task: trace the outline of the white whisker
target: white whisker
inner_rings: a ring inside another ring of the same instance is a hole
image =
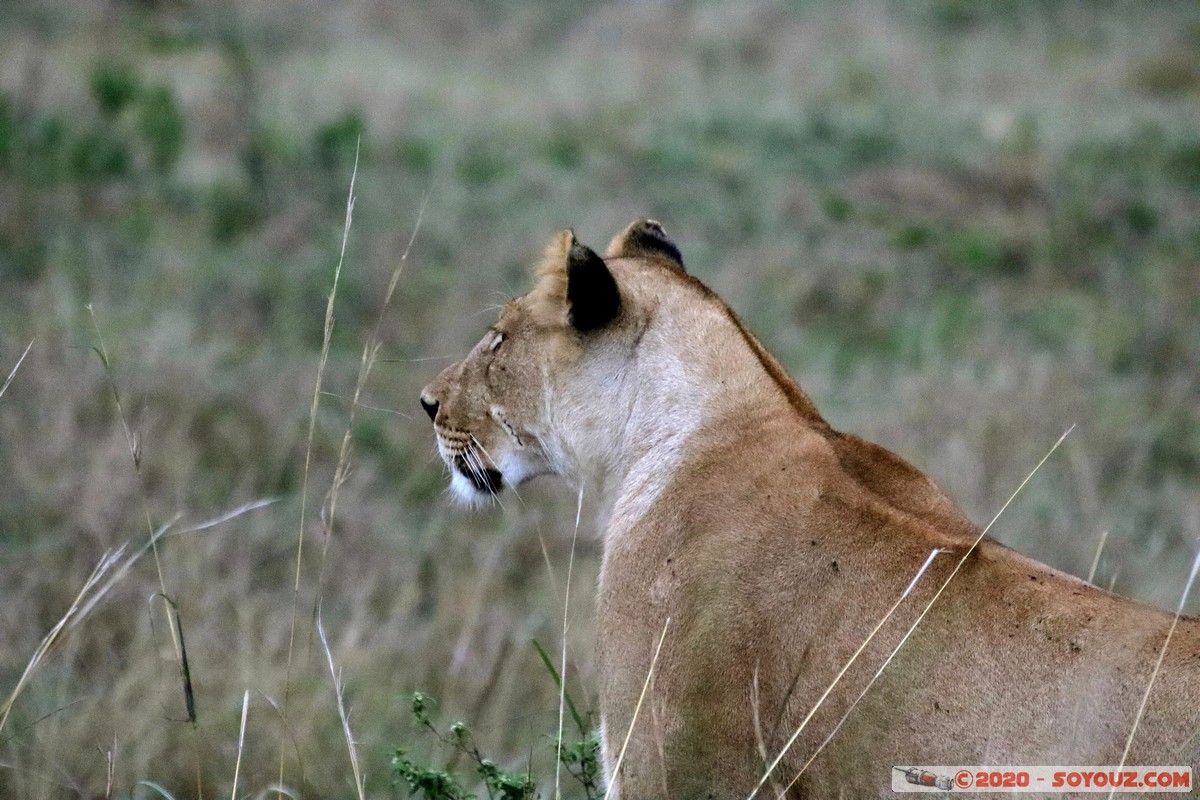
[[[490,480],[487,475],[488,468],[474,448],[483,449],[473,435],[464,453],[464,459],[470,471],[477,479],[478,483],[490,485]],[[504,511],[506,510],[497,492],[488,492],[489,497]]]
[[[503,474],[496,459],[492,457],[488,451],[476,437],[472,436],[471,441],[484,455],[491,462],[492,467]],[[516,497],[523,507],[525,506],[524,501],[514,483],[510,482],[509,485]]]

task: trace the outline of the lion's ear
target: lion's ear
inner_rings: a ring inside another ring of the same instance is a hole
[[[564,320],[581,332],[598,329],[616,317],[620,307],[620,295],[614,279],[606,264],[594,251],[577,241],[573,231],[568,229],[561,232],[550,242],[536,274],[535,288],[530,294],[530,308],[546,320],[560,322]]]
[[[654,257],[667,259],[679,267],[684,268],[680,251],[676,244],[668,238],[661,224],[656,221],[648,219],[641,219],[632,223],[622,232],[612,239],[607,250],[608,257]]]
[[[582,332],[594,330],[603,326],[616,317],[620,306],[620,296],[615,280],[604,261],[593,251],[576,240],[572,233],[567,254],[567,288],[568,318],[573,327]]]

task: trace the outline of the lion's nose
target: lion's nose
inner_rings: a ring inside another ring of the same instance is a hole
[[[435,420],[440,405],[438,401],[433,399],[428,399],[423,394],[420,398],[420,402],[422,407],[432,421]]]

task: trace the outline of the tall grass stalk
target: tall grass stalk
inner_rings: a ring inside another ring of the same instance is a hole
[[[311,403],[301,487],[301,504],[297,541],[291,615],[285,672],[285,679],[281,713],[286,725],[290,697],[303,558],[309,476],[315,427],[325,369],[327,364],[334,323],[333,312],[352,220],[361,139],[357,144],[348,193],[341,246],[325,311],[322,344]],[[286,748],[285,741],[280,739],[279,787],[284,786]]]
[[[537,537],[547,574],[552,594],[558,602],[564,602],[564,597],[560,594],[556,575],[544,537],[539,532]],[[590,727],[582,721],[582,717],[575,708],[569,693],[564,692],[562,696],[565,698],[567,708],[575,720],[582,735],[586,736]],[[548,670],[554,675],[556,681],[561,680],[551,658],[535,639],[533,643]],[[579,671],[579,659],[576,658],[576,670]],[[574,545],[570,559],[574,558]],[[586,698],[586,687],[583,687],[585,692]]]
[[[568,562],[568,566],[563,604],[562,643],[560,667],[558,721],[555,768],[555,796],[556,800],[561,796],[561,771],[562,759],[561,754],[563,739],[565,702],[566,696],[565,682],[567,663],[567,641],[569,618],[569,608],[570,590],[575,552],[583,502],[583,489],[581,485],[578,495],[576,516]]]
[[[962,556],[952,571],[893,650],[888,656],[831,732],[805,763],[785,788],[785,793],[796,783],[845,722],[861,700],[872,687],[916,629],[973,552],[1008,507],[1067,437],[1075,428],[1074,423],[1066,430],[1032,470],[1018,486]]]
[[[195,712],[194,693],[183,640],[182,629],[178,609],[167,588],[157,541],[157,536],[150,509],[149,494],[141,467],[141,444],[130,428],[106,346],[92,304],[88,303],[86,307],[92,321],[97,340],[95,351],[101,360],[112,394],[125,437],[137,482],[147,534],[156,569],[160,590],[160,596],[168,608],[170,623],[169,628],[189,721],[192,727],[192,738],[197,797],[201,800],[204,796],[200,752],[200,733]]]
[[[770,778],[774,771],[819,709],[857,659],[894,613],[910,594],[936,557],[943,550],[934,548],[899,597],[883,616],[838,673],[802,721],[776,757],[771,763],[749,796],[750,800],[756,795]]]
[[[558,687],[562,687],[561,678],[549,654],[536,639],[532,639],[532,644],[548,672]],[[563,692],[566,707],[576,724],[581,736],[588,736],[589,727],[574,703],[569,693]]]
[[[0,385],[0,398],[2,398],[32,347],[35,340],[31,340],[10,372],[2,385]]]
[[[45,659],[60,640],[64,632],[79,625],[125,576],[133,565],[157,544],[177,521],[176,517],[152,533],[148,541],[122,560],[128,543],[105,553],[97,564],[64,614],[45,636],[31,657],[17,683],[0,710],[0,733],[4,728],[13,707]],[[273,500],[260,500],[247,503],[217,517],[200,523],[179,533],[203,531],[274,502]],[[108,757],[108,784],[111,789],[113,763],[110,750]]]
[[[244,747],[245,736],[248,714],[250,693],[248,689],[244,691],[243,699],[235,766],[233,778],[233,785],[231,793],[231,800],[237,800],[237,791],[241,764]]]
[[[656,665],[671,619],[667,617],[658,641],[641,691],[616,761],[610,777],[610,781],[604,796],[604,800],[609,800],[613,787],[619,780],[620,769],[639,714],[648,689],[651,683]]]
[[[280,499],[276,497],[270,497],[249,501],[216,517],[197,524],[171,535],[180,535],[207,530],[232,520],[245,514],[274,504]]]
[[[1087,583],[1094,584],[1094,580],[1098,567],[1099,563],[1109,532],[1108,530],[1103,530],[1101,534],[1099,541],[1090,566],[1087,578]]]
[[[255,796],[256,800],[264,800],[267,796],[272,794],[288,798],[288,800],[303,800],[295,791],[288,787],[280,785],[273,785],[261,791]]]
[[[3,731],[15,702],[26,687],[46,657],[61,638],[64,631],[69,625],[73,625],[81,619],[92,606],[90,596],[95,593],[106,575],[120,560],[124,552],[125,544],[113,550],[106,551],[81,588],[63,615],[43,638],[31,657],[14,688],[0,709],[0,732]]]
[[[165,596],[169,596],[167,589],[146,490],[141,470],[141,446],[136,436],[132,433],[123,406],[119,389],[115,379],[107,349],[92,304],[85,306],[91,318],[98,342],[95,350],[101,361],[105,374],[108,379],[114,402],[125,437],[128,449],[138,481],[143,512],[156,568],[160,591]],[[175,642],[176,653],[178,658],[178,642]]]
[[[162,602],[167,617],[168,627],[174,640],[178,642],[179,652],[179,660],[187,720],[195,727],[197,718],[194,688],[191,677],[190,664],[187,654],[186,644],[179,607],[172,598],[166,595],[156,593],[151,595],[148,602],[152,604],[156,599]],[[153,633],[153,613],[151,609],[151,627]],[[197,793],[202,797],[202,791]]]
[[[122,580],[132,566],[151,549],[157,541],[170,535],[181,535],[208,530],[218,525],[241,516],[246,513],[272,504],[275,499],[267,499],[248,502],[216,517],[188,528],[173,532],[171,530],[180,518],[180,514],[174,517],[155,531],[154,535],[112,572],[101,588],[93,594],[72,623],[72,627],[82,620],[109,592],[118,583]]]
[[[302,778],[305,773],[305,765],[302,753],[296,733],[288,718],[284,716],[282,708],[277,699],[260,690],[259,693],[280,719],[285,735],[284,740],[280,743],[282,747],[290,743],[295,755]],[[264,797],[270,794],[286,796],[295,800],[295,796],[291,789],[281,784],[272,784],[262,791],[258,797]]]
[[[358,407],[374,408],[361,403],[361,395],[377,359],[382,346],[381,331],[384,319],[420,228],[430,195],[428,190],[423,199],[410,237],[396,267],[393,271],[381,306],[372,331],[364,345],[360,361],[360,365],[350,406],[349,416],[340,447],[338,459],[328,498],[328,513],[324,518],[325,533],[318,570],[317,595],[314,605],[314,618],[323,596],[328,549],[332,537],[339,489],[348,477],[350,462],[350,450],[354,425]],[[350,221],[348,208],[346,233],[348,234]],[[345,238],[342,243],[344,256]]]
[[[348,749],[358,800],[365,800],[364,785],[364,780],[360,765],[355,742],[349,723],[349,715],[344,704],[344,687],[341,677],[341,671],[335,665],[332,654],[319,612],[318,612],[316,625],[319,637],[326,656],[327,663],[333,683],[338,711],[344,736]]]
[[[136,783],[134,787],[144,786],[154,791],[165,800],[176,800],[176,798],[167,790],[157,782],[146,780],[141,780]]]
[[[759,673],[759,663],[756,661],[751,688],[751,710],[756,739],[756,745],[763,767],[768,769],[767,776],[774,794],[778,797],[784,795],[781,788],[770,771],[770,759],[766,746],[761,723],[761,709]]]
[[[256,800],[265,800],[266,797],[273,794],[279,796],[285,797],[289,800],[304,800],[294,790],[288,787],[279,785],[273,785],[261,791],[255,796]]]
[[[1200,552],[1198,552],[1194,560],[1173,619],[1159,653],[1158,658],[1147,685],[1129,733],[1117,771],[1121,771],[1126,763],[1131,749],[1132,743],[1147,705],[1152,690],[1162,666],[1166,653],[1200,568]],[[1107,796],[1111,799],[1115,792],[1115,785]]]

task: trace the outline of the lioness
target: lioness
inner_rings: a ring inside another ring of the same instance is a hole
[[[495,323],[465,359],[445,369],[421,394],[458,497],[477,501],[544,474],[596,487],[607,517],[597,603],[602,757],[613,798],[744,798],[753,793],[815,798],[891,796],[894,767],[910,765],[1118,765],[1174,615],[1100,590],[986,539],[970,552],[979,531],[921,472],[882,447],[831,429],[802,390],[724,303],[684,268],[679,249],[654,221],[639,220],[613,239],[603,259],[565,230],[549,244],[531,292],[506,304]],[[1178,621],[1125,764],[1194,766],[1200,757],[1200,617]],[[971,555],[835,736],[792,784],[966,553]],[[935,550],[939,554],[788,748],[802,722]],[[618,772],[615,765],[629,729],[633,731]]]

